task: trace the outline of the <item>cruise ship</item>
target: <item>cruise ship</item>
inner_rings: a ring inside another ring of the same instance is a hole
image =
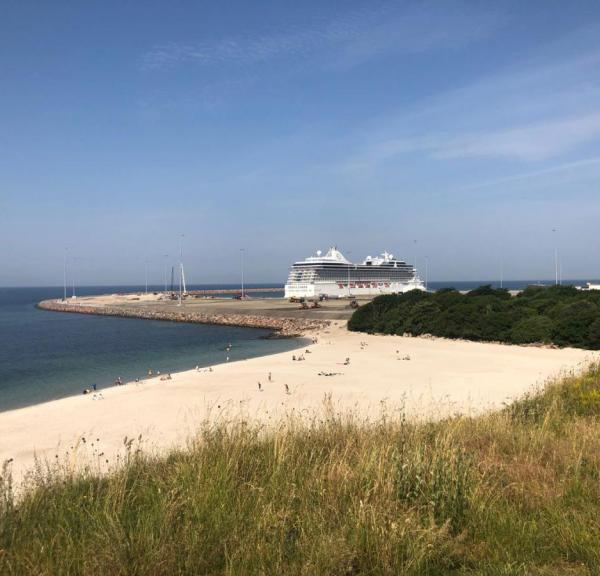
[[[382,294],[405,292],[414,289],[425,290],[423,283],[418,277],[415,267],[401,260],[394,258],[393,254],[386,252],[376,257],[369,256],[360,264],[351,263],[336,247],[331,247],[324,256],[320,250],[315,255],[293,264],[285,288],[285,298],[300,297],[308,298],[324,296],[335,297],[372,296]]]

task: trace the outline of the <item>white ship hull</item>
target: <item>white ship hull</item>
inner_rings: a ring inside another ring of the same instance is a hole
[[[350,282],[349,287],[347,282],[337,282],[306,284],[285,284],[285,298],[313,298],[324,296],[331,298],[335,298],[369,296],[375,296],[385,294],[401,293],[416,289],[421,290],[426,290],[423,284],[419,279],[408,282]]]
[[[415,268],[402,260],[398,260],[386,251],[379,257],[367,256],[363,262],[355,264],[346,259],[336,247],[332,247],[324,256],[319,250],[316,255],[294,263],[291,268],[285,290],[285,298],[316,298],[322,296],[331,298],[354,297],[371,297],[384,294],[401,293],[416,289],[425,290],[424,285],[418,277]]]

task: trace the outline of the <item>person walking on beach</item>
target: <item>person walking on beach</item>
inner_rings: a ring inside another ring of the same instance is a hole
[[[268,374],[268,381],[271,382],[272,380],[272,374],[270,371]]]
[[[258,382],[258,390],[262,392],[262,386],[260,382]]]

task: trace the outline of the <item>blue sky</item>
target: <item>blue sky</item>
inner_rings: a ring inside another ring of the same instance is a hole
[[[554,246],[559,245],[564,278],[600,278],[600,5],[597,1],[463,2],[39,2],[5,0],[0,7],[0,285],[60,285],[65,246],[78,284],[142,283],[147,260],[151,281],[161,282],[164,261],[176,260],[180,235],[184,233],[184,260],[190,282],[237,282],[241,247],[245,247],[248,282],[284,281],[290,263],[335,243],[354,260],[386,250],[420,265],[428,258],[432,280],[490,279],[498,277],[502,261],[506,278],[535,280],[554,277]]]

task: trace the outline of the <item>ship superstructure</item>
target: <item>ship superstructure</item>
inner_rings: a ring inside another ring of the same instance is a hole
[[[332,297],[366,296],[404,292],[415,289],[425,290],[424,285],[418,277],[414,266],[396,258],[387,251],[376,257],[368,256],[362,263],[356,264],[349,261],[336,247],[331,247],[324,256],[320,250],[315,255],[293,264],[285,288],[285,297],[303,297],[307,298],[323,296]]]

